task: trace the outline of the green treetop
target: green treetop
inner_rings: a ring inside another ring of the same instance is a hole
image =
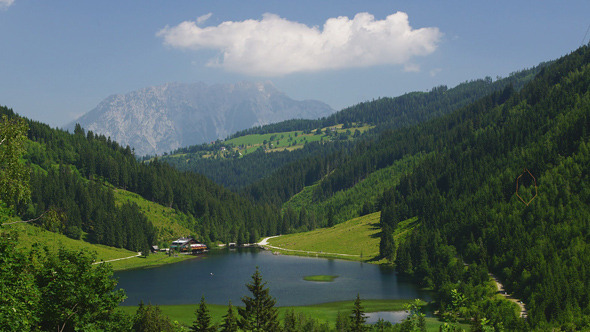
[[[237,309],[240,316],[239,323],[239,327],[246,331],[267,331],[271,332],[279,330],[278,312],[275,306],[276,300],[269,295],[269,289],[265,288],[266,284],[262,279],[257,266],[255,273],[252,276],[252,284],[246,284],[249,291],[252,293],[253,297],[243,296],[242,301],[246,307]]]

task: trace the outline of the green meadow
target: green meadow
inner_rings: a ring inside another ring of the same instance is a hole
[[[346,313],[350,313],[353,308],[354,301],[346,301],[334,302],[304,306],[292,306],[278,307],[279,314],[279,318],[282,322],[287,311],[293,310],[297,313],[301,313],[318,320],[320,323],[327,323],[334,327],[339,312]],[[191,326],[196,317],[195,314],[198,304],[186,304],[182,305],[161,305],[159,306],[163,313],[169,317],[172,321],[176,321],[185,326]],[[414,300],[362,300],[362,305],[366,313],[385,311],[401,311],[405,310],[406,305]],[[227,312],[227,305],[206,304],[207,305],[213,324],[221,325],[223,321],[223,317]],[[427,331],[439,331],[439,327],[444,323],[433,317],[427,317],[426,320]],[[129,314],[134,314],[137,310],[138,306],[121,306],[120,310]],[[459,324],[463,328],[467,330],[469,325]],[[238,306],[242,303],[233,303],[234,306]],[[426,306],[426,302],[422,302],[422,306]]]
[[[285,235],[270,239],[268,243],[271,246],[298,251],[288,251],[271,248],[271,250],[280,252],[283,254],[289,254],[306,256],[309,255],[315,256],[319,252],[318,256],[344,259],[366,261],[383,263],[379,258],[380,227],[379,229],[380,212],[376,212],[368,215],[352,219],[336,225],[332,227],[317,229],[312,231]],[[394,239],[400,242],[407,233],[412,229],[418,225],[416,217],[399,223],[394,233]],[[330,255],[331,253],[336,254],[353,255],[347,256]]]

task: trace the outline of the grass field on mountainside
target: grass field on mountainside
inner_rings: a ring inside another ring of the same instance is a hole
[[[114,192],[117,204],[122,204],[127,201],[128,201],[138,204],[141,211],[158,230],[158,241],[168,242],[179,237],[188,236],[194,232],[189,229],[190,225],[192,222],[190,217],[183,213],[175,210],[147,200],[137,194],[120,189],[115,189]]]
[[[285,235],[268,240],[270,246],[293,250],[298,250],[301,252],[285,251],[278,250],[274,248],[269,249],[286,254],[303,255],[314,255],[322,256],[364,261],[379,262],[379,245],[381,229],[379,227],[380,212],[352,219],[336,225],[332,227],[317,229],[312,231]],[[417,218],[412,218],[399,223],[394,233],[394,238],[398,241],[402,240],[407,233],[417,225]],[[330,253],[342,254],[351,256],[346,256],[330,255]]]

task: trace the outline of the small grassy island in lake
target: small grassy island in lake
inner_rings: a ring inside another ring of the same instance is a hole
[[[329,275],[313,275],[311,276],[305,276],[303,279],[307,281],[326,282],[331,282],[336,278],[339,276]]]

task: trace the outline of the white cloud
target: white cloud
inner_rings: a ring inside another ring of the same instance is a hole
[[[436,69],[432,69],[430,72],[430,76],[432,77],[435,77],[438,73],[442,71],[442,69],[440,68],[434,68]]]
[[[412,63],[407,63],[405,64],[404,65],[404,71],[407,72],[419,72],[420,70],[420,66],[416,64]]]
[[[198,25],[201,25],[207,21],[212,15],[212,13],[209,13],[198,17],[196,21],[197,26]]]
[[[14,3],[14,0],[0,0],[0,9],[6,9]]]
[[[407,13],[398,12],[388,16],[383,20],[375,20],[374,16],[368,13],[357,13],[353,19],[346,17],[329,18],[324,24],[322,29],[287,20],[274,14],[264,14],[261,20],[229,21],[221,23],[217,26],[199,27],[199,18],[196,22],[186,21],[172,27],[167,26],[156,34],[164,39],[164,43],[176,48],[197,50],[206,49],[220,50],[219,56],[209,61],[207,65],[221,67],[229,71],[258,76],[274,76],[300,72],[391,64],[407,65],[406,68],[418,68],[409,62],[412,57],[427,55],[435,51],[443,34],[435,27],[413,29],[409,24]]]

